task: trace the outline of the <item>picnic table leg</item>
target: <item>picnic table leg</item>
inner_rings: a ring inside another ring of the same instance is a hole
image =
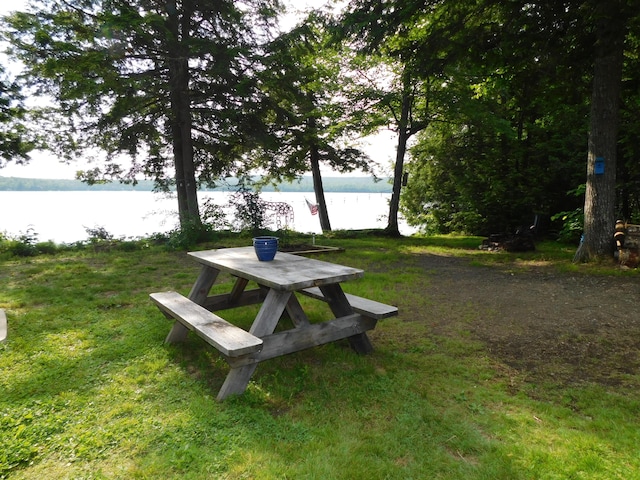
[[[252,325],[250,333],[260,338],[273,333],[282,314],[292,294],[291,292],[281,291],[270,289],[267,294],[265,300]],[[245,391],[252,375],[257,367],[257,362],[239,367],[231,368],[217,396],[218,401],[224,400],[230,395],[241,394]]]
[[[229,300],[231,303],[237,300],[241,296],[245,289],[249,281],[245,279],[238,277],[235,282],[229,297]]]
[[[219,273],[219,270],[207,266],[203,266],[197,279],[193,286],[189,295],[189,299],[200,305],[202,305],[208,296],[209,292]],[[176,320],[171,330],[165,339],[165,343],[175,343],[184,341],[189,331],[186,327]]]
[[[330,308],[336,317],[342,317],[354,313],[339,283],[330,285],[322,286],[320,288]],[[373,352],[373,345],[365,332],[348,337],[351,348],[359,354],[367,354]]]
[[[302,326],[306,326],[310,324],[309,320],[298,300],[295,295],[291,295],[287,304],[286,310],[294,326],[294,327],[298,328]]]
[[[190,292],[188,298],[198,304],[203,304],[207,297],[220,271],[217,269],[204,265],[203,264],[199,275]]]
[[[253,374],[258,364],[251,364],[245,366],[231,369],[226,378],[216,398],[219,402],[231,395],[239,395],[244,393]]]

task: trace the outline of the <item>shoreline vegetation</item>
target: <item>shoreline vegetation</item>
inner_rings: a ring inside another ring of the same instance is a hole
[[[0,191],[132,191],[153,191],[153,180],[141,180],[135,185],[116,182],[90,185],[79,180],[59,179],[39,179],[15,177],[0,177]],[[324,177],[323,182],[324,192],[367,193],[391,193],[391,185],[388,178],[382,178],[377,181],[371,177]],[[275,187],[269,184],[262,187],[261,191],[266,192],[278,191],[283,192],[313,192],[313,181],[311,176],[303,176],[300,180],[289,183],[283,183]],[[237,183],[236,179],[228,179],[225,183],[215,188],[202,188],[201,191],[234,191],[234,187]]]

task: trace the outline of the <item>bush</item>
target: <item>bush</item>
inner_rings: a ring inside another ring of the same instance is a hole
[[[215,231],[212,226],[194,221],[181,228],[178,228],[168,233],[166,244],[167,248],[171,250],[182,250],[187,249],[199,243],[213,240],[215,237]]]
[[[552,222],[562,222],[558,234],[558,240],[569,243],[577,243],[580,239],[583,231],[584,219],[583,208],[578,208],[572,211],[561,212],[551,217]]]
[[[44,254],[53,254],[58,252],[59,251],[59,247],[54,242],[49,240],[50,241],[43,242],[39,242],[36,244],[36,248],[39,253]]]
[[[120,243],[119,248],[123,251],[135,251],[142,247],[139,243],[139,242],[128,240],[130,241],[124,241]]]
[[[256,235],[265,228],[266,219],[264,202],[262,202],[258,193],[246,189],[242,189],[230,197],[229,205],[235,208],[235,213],[233,226],[234,230],[239,231],[250,230]]]
[[[38,235],[32,227],[28,228],[26,233],[21,233],[17,238],[3,237],[2,242],[4,246],[4,251],[7,251],[13,255],[23,257],[36,256],[39,252],[37,246]]]
[[[104,227],[100,226],[96,226],[92,228],[88,227],[84,227],[89,239],[90,243],[98,243],[106,241],[109,241],[113,239],[113,235],[108,232]]]
[[[201,217],[203,223],[213,230],[226,230],[231,228],[231,225],[227,219],[223,206],[218,205],[210,198],[206,199],[201,207]]]

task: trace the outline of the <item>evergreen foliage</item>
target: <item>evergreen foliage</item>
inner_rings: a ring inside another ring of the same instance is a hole
[[[19,163],[23,163],[29,159],[29,152],[34,148],[35,140],[24,123],[26,111],[23,103],[24,99],[18,85],[6,77],[4,68],[0,64],[0,169],[9,161],[12,160]]]

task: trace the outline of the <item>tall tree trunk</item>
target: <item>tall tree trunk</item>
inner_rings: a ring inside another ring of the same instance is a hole
[[[331,228],[326,203],[320,169],[319,154],[317,146],[314,145],[311,149],[310,159],[315,197],[318,208],[318,212],[321,228],[323,232],[330,232]]]
[[[619,99],[622,76],[625,31],[625,18],[623,14],[620,1],[601,0],[594,10],[596,17],[597,42],[595,50],[595,63],[590,116],[590,128],[588,142],[587,177],[584,212],[584,236],[573,260],[584,262],[609,256],[613,253],[613,235],[615,227],[615,203],[616,155],[619,109]]]
[[[403,87],[402,106],[401,115],[398,127],[398,140],[394,171],[392,194],[389,206],[388,224],[384,231],[391,236],[400,236],[398,218],[399,206],[404,166],[404,162],[409,136],[409,119],[412,100],[409,90],[410,86],[408,80],[405,80]]]
[[[193,144],[191,136],[192,130],[192,119],[188,91],[183,91],[181,95],[180,122],[183,156],[182,154],[184,188],[186,199],[188,223],[197,225],[201,224],[197,194],[197,183],[195,173],[195,168],[193,150]]]
[[[311,144],[310,151],[310,160],[316,204],[318,205],[318,214],[322,231],[327,232],[331,230],[324,192],[320,168],[320,154],[317,143],[315,141]],[[311,138],[317,139],[317,126],[315,117],[312,114],[307,120],[307,127]],[[307,95],[310,105],[315,105],[314,93],[310,92]]]
[[[172,116],[171,122],[172,140],[172,147],[174,162],[175,174],[176,190],[178,202],[178,209],[180,225],[182,226],[186,224],[187,218],[185,214],[188,212],[187,196],[185,186],[185,182],[180,180],[184,178],[184,165],[182,159],[183,152],[182,147],[181,131],[179,121]]]
[[[181,228],[201,224],[197,194],[197,186],[193,154],[193,145],[191,135],[192,121],[189,91],[189,70],[187,48],[182,47],[188,40],[190,28],[189,21],[191,11],[189,2],[184,2],[182,6],[182,18],[180,18],[179,11],[175,0],[167,0],[166,4],[169,21],[169,29],[173,37],[172,48],[169,59],[171,115],[172,121],[173,149],[176,177],[176,190],[178,198],[179,217]]]

